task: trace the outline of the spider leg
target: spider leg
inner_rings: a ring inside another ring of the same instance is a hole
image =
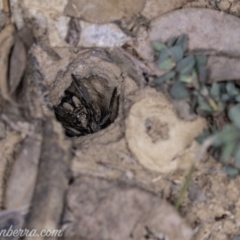
[[[72,134],[70,133],[71,131],[72,133],[73,131],[72,135],[76,134],[81,135],[85,135],[91,132],[87,129],[81,126],[77,126],[72,120],[72,116],[69,115],[69,114],[63,107],[59,106],[55,107],[54,105],[55,115],[58,121],[60,121],[65,129],[65,130],[69,130],[65,132],[68,133],[68,131],[70,136]],[[74,130],[72,129],[76,129]]]
[[[80,94],[81,99],[84,100],[84,101],[89,109],[90,109],[93,117],[96,122],[99,122],[101,118],[101,112],[97,104],[93,103],[89,98],[85,90],[78,84],[76,76],[73,74],[71,74],[76,91]]]
[[[67,115],[63,108],[58,106],[56,107],[54,105],[54,107],[56,118],[59,120],[57,121],[66,122],[68,121],[66,119]]]
[[[81,133],[75,129],[70,127],[65,126],[65,132],[68,137],[72,137],[81,135]]]
[[[71,97],[70,96],[66,96],[61,99],[61,104],[62,106],[64,102],[66,102],[73,106],[75,106],[72,104],[74,104]]]
[[[74,86],[76,90],[80,95],[81,100],[84,100],[88,107],[89,107],[90,101],[89,96],[88,98],[87,94],[83,88],[78,84],[76,76],[73,74],[71,74],[73,80]]]
[[[91,104],[92,109],[91,109],[93,113],[93,117],[95,122],[98,123],[101,119],[101,111],[98,105],[92,102],[92,106]]]
[[[79,136],[83,136],[89,134],[90,132],[85,129],[82,130],[82,131],[78,129],[71,127],[67,126],[63,126],[65,127],[65,132],[67,136],[72,137],[77,136],[77,137]]]
[[[115,87],[113,91],[109,106],[109,110],[108,112],[105,116],[101,121],[99,124],[99,126],[103,127],[107,122],[109,119],[112,113],[114,102],[115,99],[117,94],[117,88]]]
[[[113,91],[109,106],[109,112],[112,113],[114,102],[115,99],[117,94],[117,88],[115,87]]]

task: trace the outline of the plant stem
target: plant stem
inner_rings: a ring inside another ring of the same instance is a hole
[[[194,170],[194,165],[192,165],[191,168],[190,168],[185,180],[185,181],[181,189],[178,197],[175,203],[175,208],[178,210],[182,203],[184,195],[186,192],[188,188],[192,175],[192,174]]]

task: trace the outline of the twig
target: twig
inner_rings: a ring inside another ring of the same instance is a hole
[[[195,160],[195,162],[198,162],[202,160],[204,155],[205,155],[208,149],[212,144],[214,140],[214,137],[210,137],[208,138],[204,141],[196,155]]]
[[[130,60],[131,60],[138,69],[139,70],[144,71],[149,74],[153,71],[148,67],[141,61],[132,55],[122,48],[119,48],[120,51]]]
[[[194,164],[197,162],[201,161],[206,153],[208,149],[212,144],[214,140],[214,137],[210,137],[204,141],[197,154],[196,153],[195,161],[189,170],[188,174],[187,175],[186,179],[181,189],[178,197],[175,204],[176,209],[178,210],[182,203],[183,199],[184,196],[188,188],[189,184],[191,180],[192,174],[194,170]]]
[[[175,204],[175,208],[178,210],[181,205],[182,204],[183,198],[188,188],[189,184],[191,180],[192,174],[194,170],[194,165],[192,165],[188,173],[185,181],[184,184],[181,189],[178,197]]]

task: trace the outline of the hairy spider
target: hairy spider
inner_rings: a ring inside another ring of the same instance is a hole
[[[94,133],[106,127],[112,122],[111,117],[113,111],[114,105],[118,99],[117,92],[117,88],[115,87],[112,93],[110,101],[108,104],[106,112],[102,110],[102,105],[95,102],[91,99],[87,90],[83,85],[80,85],[75,75],[71,74],[73,81],[69,89],[65,90],[65,96],[61,100],[60,104],[54,107],[56,117],[58,121],[60,121],[65,129],[66,135],[70,137],[87,135],[88,134]]]

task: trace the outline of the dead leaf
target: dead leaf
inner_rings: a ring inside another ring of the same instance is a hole
[[[72,239],[68,237],[70,236],[74,239],[109,240],[109,239],[120,240],[139,240],[149,239],[191,240],[192,231],[180,217],[174,208],[157,196],[138,187],[123,182],[109,181],[99,178],[82,176],[76,180],[69,190],[67,198],[67,206],[64,218],[66,225],[66,239]]]
[[[159,17],[152,21],[151,26],[149,33],[150,39],[151,41],[158,40],[165,42],[170,38],[174,36],[178,36],[183,33],[187,34],[189,38],[189,43],[188,47],[190,50],[199,49],[211,50],[215,51],[219,54],[223,53],[232,56],[239,57],[240,53],[240,34],[237,30],[240,23],[240,19],[230,15],[213,10],[209,9],[190,9],[184,9],[178,10],[171,12]]]
[[[25,47],[21,39],[17,36],[16,35],[14,47],[13,48],[12,53],[10,57],[9,76],[9,83],[10,93],[13,94],[18,86],[21,80],[26,67],[27,55]]]
[[[100,0],[102,1],[96,0],[69,0],[67,5],[65,9],[65,13],[69,16],[79,18],[81,18],[86,21],[100,24],[101,23],[106,23],[118,20],[124,17],[131,17],[138,14],[143,8],[145,4],[145,0],[134,0],[130,1],[126,0]]]
[[[68,182],[69,173],[68,175],[70,156],[70,146],[68,141],[64,139],[62,128],[57,124],[55,119],[47,118],[46,119],[43,124],[43,137],[38,170],[37,181],[36,179],[35,190],[32,199],[31,211],[28,217],[26,225],[30,229],[35,229],[38,231],[45,229],[57,229],[60,221],[64,203],[64,197]],[[37,239],[45,239],[44,237],[40,237]],[[32,239],[31,237],[26,239]],[[56,239],[54,236],[52,239]]]
[[[11,96],[9,91],[8,84],[8,79],[7,75],[8,71],[8,60],[11,49],[14,43],[14,38],[13,34],[15,30],[13,25],[8,25],[1,31],[0,36],[0,67],[1,71],[0,80],[0,86],[1,94],[4,100],[7,100],[13,103],[14,101]]]
[[[12,170],[11,175],[8,181],[8,185],[7,186],[5,207],[10,210],[11,209],[17,209],[22,207],[31,205],[31,200],[34,189],[36,179],[38,170],[38,163],[40,155],[41,147],[41,142],[39,139],[32,137],[27,137],[24,141],[22,149],[20,153],[17,157]]]
[[[19,37],[23,43],[25,47],[27,53],[29,49],[30,49],[34,42],[33,31],[33,30],[28,27],[24,26],[24,27],[20,29],[17,33]]]

